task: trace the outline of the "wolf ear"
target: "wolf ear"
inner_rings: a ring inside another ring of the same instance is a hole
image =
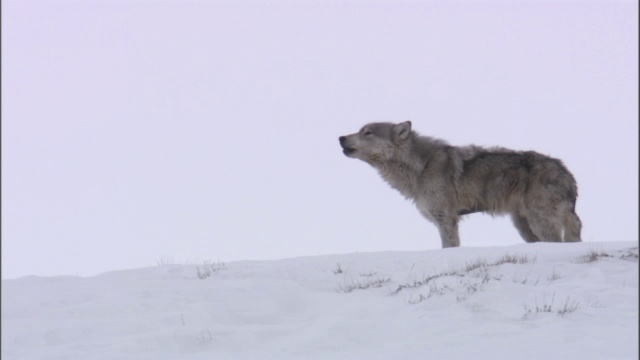
[[[396,140],[405,140],[409,137],[411,130],[411,121],[406,121],[393,126],[393,135]]]

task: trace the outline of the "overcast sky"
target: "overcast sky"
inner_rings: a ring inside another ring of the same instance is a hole
[[[412,121],[415,131],[457,144],[498,145],[520,150],[535,150],[562,159],[579,182],[577,211],[583,222],[583,241],[592,242],[638,240],[638,1],[630,1],[186,1],[110,1],[3,0],[2,5],[2,278],[30,275],[93,275],[105,271],[154,265],[164,257],[178,261],[268,259],[336,253],[436,249],[442,246],[435,226],[423,219],[413,205],[383,182],[368,164],[343,156],[337,138],[373,121]],[[474,214],[461,223],[461,245],[469,247],[519,244],[523,241],[507,219]]]

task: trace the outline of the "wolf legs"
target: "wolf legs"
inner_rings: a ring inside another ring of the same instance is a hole
[[[581,242],[581,229],[582,225],[580,220],[576,213],[572,210],[565,215],[564,224],[565,229],[564,232],[564,242]]]
[[[442,244],[442,248],[456,247],[460,247],[460,242],[458,230],[458,217],[449,215],[445,213],[439,213],[431,217],[435,222],[438,228],[440,235]]]
[[[513,213],[511,216],[514,225],[523,239],[528,243],[535,242],[539,242],[540,240],[533,232],[526,217],[519,214]]]
[[[546,242],[562,242],[562,226],[555,214],[548,212],[535,211],[527,216],[527,220],[533,233],[539,240]]]
[[[555,242],[580,242],[581,222],[579,218],[575,213],[572,206],[561,204],[557,206],[540,208],[531,208],[527,211],[511,215],[514,224],[524,239],[528,242],[538,241]]]

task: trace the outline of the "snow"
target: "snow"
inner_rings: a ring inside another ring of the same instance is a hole
[[[167,265],[110,272],[87,278],[74,276],[36,277],[2,280],[2,359],[472,359],[638,359],[638,242],[605,242],[560,244],[522,244],[506,247],[460,248],[414,252],[359,253],[267,261],[209,262],[210,276],[197,276],[205,267],[204,263]]]

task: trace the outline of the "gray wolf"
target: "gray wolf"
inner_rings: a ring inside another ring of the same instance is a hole
[[[580,242],[581,222],[575,211],[577,195],[577,185],[573,176],[560,160],[532,151],[515,151],[500,147],[486,148],[472,145],[463,147],[453,146],[442,140],[421,135],[412,130],[411,121],[396,123],[372,123],[364,126],[357,133],[338,137],[345,156],[362,160],[377,169],[381,177],[406,198],[412,200],[422,215],[436,225],[439,231],[443,248],[460,246],[458,224],[461,216],[477,212],[484,212],[494,215],[510,215],[514,225],[525,242]]]

